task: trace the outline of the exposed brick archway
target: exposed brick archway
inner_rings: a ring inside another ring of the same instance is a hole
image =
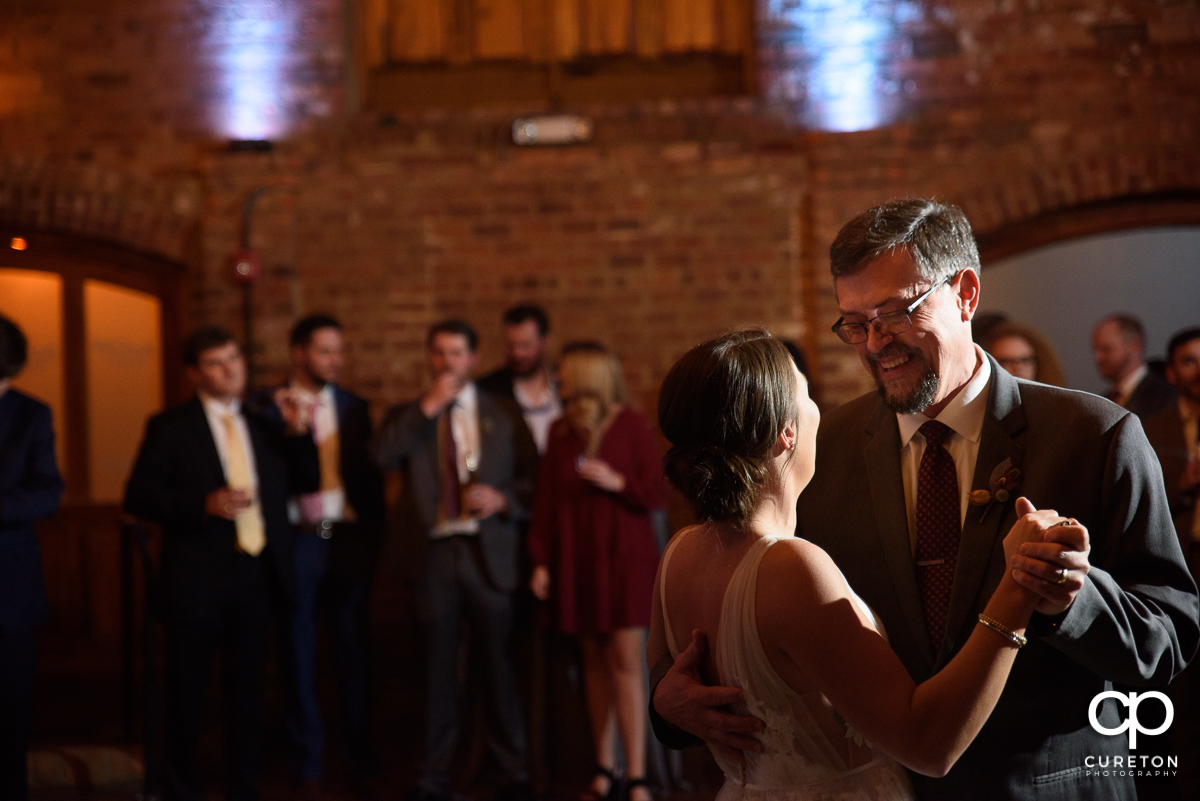
[[[201,202],[199,185],[193,180],[159,180],[87,167],[61,166],[16,159],[0,162],[0,223],[10,228],[64,234],[91,240],[99,240],[179,263],[193,261]]]
[[[1189,152],[1123,150],[1107,156],[1087,157],[1068,162],[1040,165],[959,195],[956,200],[971,221],[978,240],[983,263],[1065,239],[1137,227],[1200,224],[1200,162]]]
[[[1127,229],[1158,226],[1187,225],[1200,226],[1200,190],[1192,192],[1175,192],[1152,195],[1138,195],[1115,198],[1042,213],[1033,217],[1007,223],[995,229],[976,234],[983,266],[999,259],[1063,240]]]

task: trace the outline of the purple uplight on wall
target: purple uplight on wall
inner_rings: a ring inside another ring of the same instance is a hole
[[[219,76],[220,96],[213,109],[214,124],[224,137],[236,140],[268,140],[286,134],[292,123],[289,71],[296,50],[300,47],[298,18],[304,4],[280,0],[242,0],[209,3],[204,38],[205,52],[214,56]]]
[[[917,3],[892,0],[760,0],[759,37],[763,91],[768,99],[787,108],[797,121],[810,128],[832,131],[858,131],[884,126],[894,117],[897,107],[895,88],[885,75],[887,64],[897,56],[903,42],[898,25],[922,14]]]

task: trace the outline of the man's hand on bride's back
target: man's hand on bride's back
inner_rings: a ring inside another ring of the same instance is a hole
[[[762,731],[765,725],[756,717],[732,714],[720,708],[729,704],[743,702],[745,697],[740,689],[727,687],[711,687],[704,684],[700,675],[699,666],[707,650],[707,641],[702,631],[695,630],[690,644],[676,659],[671,669],[658,684],[654,693],[653,704],[655,711],[669,723],[714,745],[732,758],[744,763],[743,751],[762,752],[763,746],[752,734]]]

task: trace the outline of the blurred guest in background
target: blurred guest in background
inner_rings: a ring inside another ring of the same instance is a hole
[[[1005,321],[991,327],[987,339],[981,342],[983,349],[992,355],[1001,366],[1014,376],[1060,387],[1065,386],[1065,378],[1059,358],[1046,338],[1033,328],[1016,323]]]
[[[374,773],[375,759],[371,739],[368,657],[368,605],[383,525],[382,477],[369,452],[371,424],[367,402],[336,384],[344,363],[342,325],[332,317],[314,314],[297,322],[290,335],[291,370],[287,385],[309,413],[320,462],[320,486],[316,492],[290,498],[287,511],[293,527],[292,559],[296,582],[296,604],[287,608],[283,622],[285,652],[280,662],[288,689],[284,712],[294,771],[302,799],[319,798],[324,738],[316,687],[317,608],[327,613],[331,649],[341,702],[340,732],[349,775],[358,783]],[[255,397],[254,404],[281,430],[285,422],[267,392]]]
[[[1200,515],[1196,514],[1197,498],[1200,494],[1200,328],[1189,328],[1174,334],[1168,346],[1167,377],[1179,393],[1178,400],[1145,422],[1145,430],[1162,464],[1168,497],[1175,525],[1185,556],[1192,554],[1189,562],[1194,576],[1200,576]]]
[[[1179,394],[1178,401],[1145,421],[1145,432],[1161,463],[1170,507],[1176,532],[1194,579],[1200,580],[1200,515],[1197,511],[1197,500],[1200,495],[1200,327],[1183,330],[1174,335],[1168,344],[1166,375]],[[1175,707],[1175,722],[1170,731],[1173,745],[1180,750],[1180,766],[1176,789],[1179,798],[1200,798],[1200,670],[1194,664],[1176,678],[1172,686]]]
[[[56,514],[65,487],[56,463],[51,411],[46,405],[12,388],[12,380],[25,366],[29,345],[19,326],[0,315],[0,798],[24,801],[28,798],[26,755],[34,689],[36,654],[35,630],[47,618],[48,610],[40,554],[33,524]]]
[[[1094,360],[1101,375],[1111,386],[1104,396],[1144,419],[1153,415],[1175,400],[1175,389],[1166,381],[1148,369],[1145,360],[1145,333],[1143,325],[1137,318],[1122,313],[1103,318],[1092,331],[1092,343]]]
[[[481,390],[515,400],[541,454],[545,452],[551,425],[561,414],[562,410],[554,380],[545,358],[546,344],[549,328],[548,317],[540,306],[525,304],[508,309],[503,318],[503,334],[506,362],[504,366],[479,379],[476,384]]]
[[[210,672],[218,650],[221,654],[227,761],[225,798],[254,800],[260,796],[264,697],[271,589],[277,587],[290,603],[294,598],[291,533],[287,512],[287,497],[318,489],[318,458],[305,411],[287,389],[275,393],[285,436],[276,435],[276,427],[241,405],[246,383],[246,362],[233,336],[215,325],[194,332],[183,344],[186,373],[197,389],[196,397],[150,418],[126,491],[124,510],[163,526],[160,573],[166,626],[167,675],[164,760],[167,798],[198,801],[206,796],[198,759]]]
[[[665,504],[661,453],[648,420],[627,405],[619,360],[596,343],[583,343],[566,347],[558,369],[565,416],[551,430],[548,448],[542,463],[529,540],[533,568],[531,591],[542,600],[552,599],[557,628],[578,637],[582,651],[587,706],[595,745],[596,772],[584,798],[603,799],[614,789],[615,735],[618,726],[625,749],[626,792],[633,801],[649,801],[645,778],[645,692],[642,666],[645,631],[650,621],[650,605],[659,553],[649,513]]]
[[[528,430],[517,421],[515,411],[504,409],[505,399],[480,391],[470,377],[478,363],[476,331],[462,320],[446,320],[431,327],[426,342],[432,385],[422,397],[397,407],[388,414],[375,443],[375,456],[382,470],[402,470],[418,517],[410,530],[415,552],[411,562],[418,567],[426,642],[426,753],[417,786],[411,795],[414,801],[450,801],[452,786],[451,765],[457,748],[460,635],[466,622],[472,650],[478,649],[485,668],[487,709],[492,720],[487,746],[503,775],[500,797],[512,801],[530,798],[526,738],[511,648],[514,619],[514,593],[519,588],[520,522],[526,520],[536,479],[537,451]]]
[[[992,329],[996,326],[1007,321],[1008,317],[1005,313],[999,312],[985,312],[976,314],[972,321],[972,338],[974,342],[981,343],[990,338]]]

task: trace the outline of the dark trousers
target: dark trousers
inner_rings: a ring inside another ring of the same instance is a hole
[[[294,543],[294,562],[296,582],[296,607],[287,611],[283,624],[285,651],[281,663],[288,688],[284,722],[290,743],[293,773],[301,781],[321,779],[324,736],[316,689],[317,612],[326,612],[341,705],[341,731],[349,772],[360,777],[371,772],[374,766],[369,703],[368,608],[370,589],[369,567],[347,576],[334,576],[330,571],[331,550],[341,544],[315,535],[297,534]],[[334,537],[354,537],[362,533],[353,526],[340,527]]]
[[[226,798],[235,801],[251,801],[259,797],[261,786],[261,763],[265,674],[268,649],[269,616],[265,559],[238,554],[231,573],[217,621],[168,621],[166,628],[167,650],[167,672],[164,761],[166,798],[181,801],[203,801],[204,784],[199,765],[202,727],[212,668],[217,652],[221,655],[225,729],[226,771]]]
[[[451,788],[450,769],[457,743],[458,725],[456,702],[458,691],[460,637],[464,621],[469,631],[468,647],[477,650],[483,667],[484,700],[490,721],[487,747],[508,782],[528,781],[526,738],[511,646],[514,613],[512,594],[493,587],[486,575],[477,537],[456,536],[428,543],[422,591],[423,614],[426,631],[427,675],[426,757],[419,784],[429,793],[448,793]]]
[[[0,799],[15,801],[26,801],[28,794],[27,749],[31,717],[36,661],[36,643],[34,631],[15,633],[0,633]]]

